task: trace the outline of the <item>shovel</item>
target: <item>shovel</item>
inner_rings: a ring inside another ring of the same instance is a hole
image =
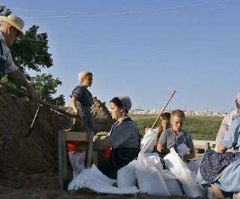
[[[39,103],[38,107],[34,116],[34,118],[31,124],[30,129],[26,136],[27,138],[30,134],[31,136],[32,129],[33,129],[37,119],[38,118],[41,107],[44,105],[49,108],[60,113],[70,117],[73,118],[80,118],[78,117],[80,116],[69,113],[62,109],[56,106],[50,104],[40,99],[36,101]],[[28,94],[11,86],[9,86],[9,85],[2,82],[0,82],[0,85],[4,86],[4,87],[13,92],[18,93],[24,96],[31,97]]]
[[[156,119],[152,125],[151,129],[152,128],[153,129],[156,125],[161,116],[165,110],[169,103],[175,94],[177,92],[174,90],[168,100],[164,107]]]
[[[43,104],[39,104],[33,119],[30,127],[29,132],[24,136],[26,137],[30,136],[35,125],[37,119],[39,115],[40,109],[42,108]]]

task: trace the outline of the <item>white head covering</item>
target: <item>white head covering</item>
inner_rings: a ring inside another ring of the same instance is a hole
[[[240,91],[237,96],[237,100],[236,98],[238,104],[240,104]]]
[[[82,71],[84,72],[80,72],[78,75],[78,78],[80,82],[87,76],[90,75],[92,75],[92,73],[87,71]]]
[[[121,99],[120,100],[123,106],[123,108],[129,111],[131,109],[132,105],[132,103],[130,97],[126,96],[121,96],[117,98]]]

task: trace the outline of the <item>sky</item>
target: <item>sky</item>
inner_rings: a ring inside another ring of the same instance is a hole
[[[161,109],[165,104],[174,89],[176,93],[167,109],[202,110],[230,112],[234,107],[234,102],[240,89],[239,83],[240,69],[240,1],[232,0],[86,0],[71,0],[67,1],[59,0],[43,0],[39,1],[27,0],[1,0],[1,4],[11,9],[14,15],[20,16],[25,22],[25,31],[34,24],[39,26],[39,32],[47,32],[49,41],[49,51],[52,55],[53,61],[53,67],[43,71],[58,77],[62,82],[62,86],[59,86],[57,94],[65,94],[66,105],[71,105],[69,96],[74,87],[79,84],[77,76],[80,71],[91,71],[94,75],[94,81],[92,86],[89,90],[102,101],[108,102],[115,96],[127,95],[131,97],[134,108],[140,108]]]

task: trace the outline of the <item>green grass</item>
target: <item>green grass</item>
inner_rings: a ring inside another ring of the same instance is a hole
[[[194,116],[188,116],[190,117],[186,117],[183,127],[184,130],[190,133],[193,139],[202,140],[215,140],[219,127],[223,118],[219,117],[215,117],[199,116],[198,117]],[[144,133],[144,128],[147,127],[151,127],[153,123],[157,116],[155,115],[131,115],[131,118],[136,122],[142,136]]]

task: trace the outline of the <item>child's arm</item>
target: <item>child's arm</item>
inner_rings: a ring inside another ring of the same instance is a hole
[[[162,145],[158,143],[157,146],[157,151],[160,153],[165,155],[169,153],[171,151],[168,149],[163,147]]]
[[[195,150],[192,138],[191,137],[189,133],[188,136],[186,146],[190,148],[190,153],[187,154],[183,156],[183,160],[185,160],[186,161],[191,159],[195,157]]]
[[[157,150],[158,152],[165,155],[166,154],[167,154],[171,151],[166,147],[167,145],[167,136],[165,131],[163,131],[160,136],[159,141],[158,139]]]
[[[183,160],[186,161],[191,159],[195,157],[195,150],[190,150],[190,153],[183,156]]]

